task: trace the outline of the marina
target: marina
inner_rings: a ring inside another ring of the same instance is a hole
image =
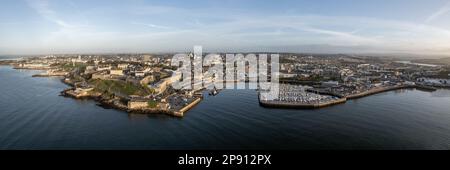
[[[306,88],[303,86],[282,84],[280,90],[280,95],[278,99],[274,100],[268,100],[261,98],[261,94],[258,95],[258,99],[261,106],[268,107],[279,108],[283,108],[316,109],[330,106],[345,103],[349,100],[356,99],[376,94],[395,90],[408,89],[417,89],[432,92],[438,89],[433,87],[428,86],[418,85],[401,85],[385,87],[381,87],[375,88],[359,93],[348,95],[347,96],[333,93],[316,90],[310,88]]]

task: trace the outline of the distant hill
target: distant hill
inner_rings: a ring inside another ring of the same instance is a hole
[[[442,65],[442,64],[446,65],[450,65],[450,57],[446,58],[434,59],[423,59],[413,60],[410,62],[418,63],[431,64]]]

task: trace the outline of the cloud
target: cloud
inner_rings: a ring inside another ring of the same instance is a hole
[[[425,20],[426,23],[427,21],[427,23],[432,21],[448,13],[449,11],[450,13],[450,2],[449,2],[442,7],[436,11]]]
[[[448,52],[450,45],[450,31],[444,28],[436,27],[429,24],[355,16],[296,15],[291,13],[283,14],[253,14],[247,11],[235,11],[211,15],[225,10],[207,8],[200,10],[189,10],[185,8],[165,6],[146,6],[136,7],[131,5],[105,12],[94,8],[88,16],[96,16],[106,17],[115,23],[111,25],[104,25],[96,18],[85,17],[91,23],[99,24],[100,27],[80,24],[80,17],[73,13],[74,17],[67,17],[68,12],[53,10],[48,1],[42,0],[36,1],[28,0],[29,4],[40,16],[57,25],[57,31],[45,32],[44,38],[38,40],[36,44],[44,51],[69,51],[92,52],[99,51],[122,52],[163,51],[168,52],[189,49],[195,44],[205,45],[207,49],[227,50],[240,49],[238,50],[256,51],[263,49],[289,49],[294,52],[297,47],[299,53],[308,47],[318,51],[337,51],[337,47],[351,52],[366,51],[371,50],[378,52],[407,51],[424,53],[431,52]],[[429,17],[430,21],[438,18],[448,12],[448,5]],[[129,24],[149,28],[144,30],[132,32]],[[123,16],[140,22],[131,22],[127,20],[113,20]]]
[[[361,36],[354,35],[354,33],[350,32],[342,32],[331,30],[320,29],[311,27],[303,27],[301,29],[309,32],[328,35],[335,37],[340,37],[347,40],[347,41],[350,44],[371,43],[378,43],[378,41],[377,40],[373,38],[369,38]]]
[[[52,15],[55,13],[54,11],[49,9],[49,2],[46,0],[27,0],[28,4],[40,14],[45,16]]]
[[[157,29],[171,29],[171,27],[165,26],[160,25],[150,24],[135,22],[131,22],[131,24],[143,26]]]
[[[0,25],[5,26],[9,26],[21,24],[23,22],[16,21],[14,22],[0,22]]]
[[[50,9],[49,6],[49,1],[45,0],[27,0],[28,3],[30,7],[34,9],[39,15],[48,20],[60,26],[65,27],[74,27],[63,20],[62,20],[56,16],[56,12]]]
[[[130,8],[132,9],[128,11],[131,13],[137,15],[149,15],[160,14],[177,13],[175,12],[184,13],[188,13],[189,10],[185,10],[184,8],[180,8],[169,6],[160,6],[154,5],[148,6],[148,5],[146,6],[141,6]]]

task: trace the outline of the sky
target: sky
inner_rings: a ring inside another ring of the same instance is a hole
[[[175,52],[192,51],[194,45],[202,45],[205,52],[304,52],[327,53],[393,53],[438,54],[450,55],[450,0],[272,0],[112,0],[0,0],[0,55],[79,53],[114,53]]]

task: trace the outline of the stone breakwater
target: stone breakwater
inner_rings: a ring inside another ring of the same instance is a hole
[[[308,90],[308,91],[317,93],[325,95],[329,95],[334,96],[339,98],[337,99],[323,102],[311,103],[301,103],[291,102],[275,101],[261,100],[260,96],[258,95],[259,102],[261,106],[265,107],[274,108],[283,108],[306,109],[316,109],[330,106],[345,103],[349,100],[356,99],[384,92],[402,89],[411,89],[413,88],[421,90],[430,91],[436,91],[437,89],[433,87],[424,86],[418,85],[397,85],[399,86],[382,87],[368,90],[360,93],[344,96],[337,94],[332,93],[313,90]]]
[[[183,117],[185,112],[189,111],[191,109],[201,102],[202,99],[200,98],[198,98],[186,106],[182,108],[178,111],[176,111],[174,112],[175,116],[178,116]]]
[[[377,88],[373,89],[356,94],[350,95],[345,97],[349,100],[351,99],[355,99],[360,98],[367,96],[384,92],[396,90],[403,89],[416,89],[428,91],[436,91],[437,89],[432,87],[417,85],[400,85],[398,86],[385,87]]]

